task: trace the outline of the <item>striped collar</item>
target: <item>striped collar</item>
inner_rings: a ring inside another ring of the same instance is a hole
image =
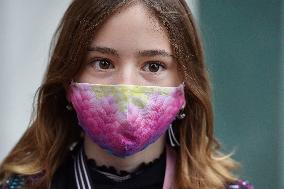
[[[87,165],[87,161],[85,156],[84,153],[83,146],[81,146],[74,158],[73,167],[77,189],[94,189],[93,182],[92,184],[92,179],[90,176],[90,172]],[[171,186],[173,182],[175,167],[175,162],[176,156],[175,158],[175,153],[172,148],[168,147],[167,146],[166,155],[166,169],[164,182],[163,187],[163,189],[169,189],[173,188]]]
[[[90,176],[89,171],[86,165],[86,161],[83,150],[83,147],[81,147],[74,159],[74,170],[76,183],[77,189],[93,189],[93,188]]]

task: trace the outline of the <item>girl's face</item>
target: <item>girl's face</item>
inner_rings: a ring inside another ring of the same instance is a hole
[[[79,82],[99,84],[121,84],[144,85],[169,86],[176,86],[182,82],[173,54],[167,34],[156,18],[149,13],[143,5],[137,3],[126,8],[112,16],[95,34],[94,39],[88,49],[88,53],[86,58],[87,64],[84,70],[79,75],[76,81]]]

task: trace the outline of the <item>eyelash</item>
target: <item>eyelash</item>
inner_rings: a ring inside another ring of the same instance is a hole
[[[163,63],[159,61],[148,61],[150,62],[146,62],[143,67],[143,68],[148,65],[149,67],[151,63],[152,64],[155,64],[159,66],[159,71],[161,67],[163,70],[167,69],[166,65]],[[156,73],[161,71],[153,72],[149,71],[152,72],[150,73],[156,74],[158,74]],[[143,70],[145,70],[144,68]]]
[[[103,61],[110,63],[112,66],[113,68],[114,66],[111,60],[105,58],[99,59],[101,58],[98,58],[93,60],[88,64],[92,67],[96,67],[94,68],[97,69],[99,68],[95,68],[97,67],[95,63],[98,62],[99,64],[102,60]],[[110,69],[98,69],[103,72],[105,72]]]
[[[159,71],[161,67],[164,70],[168,69],[167,68],[167,66],[163,63],[159,61],[149,61],[144,64],[143,63],[142,70],[145,71],[145,68],[147,65],[150,66],[150,64],[155,64],[159,66],[159,70],[156,72],[146,71],[149,72],[153,74],[157,74]],[[93,60],[88,64],[93,67],[94,67],[96,62],[100,63],[100,61],[104,61],[110,63],[113,68],[111,68],[112,70],[115,66],[113,64],[111,60],[104,58],[98,58]],[[107,70],[111,70],[109,68],[105,69],[103,69],[99,68],[99,70],[103,72],[107,72]],[[148,69],[149,71],[149,68]]]

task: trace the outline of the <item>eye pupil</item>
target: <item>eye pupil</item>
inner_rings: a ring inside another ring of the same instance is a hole
[[[160,65],[159,67],[159,65],[155,63],[151,63],[149,66],[149,71],[154,72],[160,71],[159,70]]]
[[[100,68],[103,69],[108,69],[110,67],[110,63],[104,60],[101,60],[99,64]]]

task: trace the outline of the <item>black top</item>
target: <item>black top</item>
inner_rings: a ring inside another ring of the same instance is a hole
[[[94,160],[88,159],[81,150],[81,157],[83,157],[89,177],[92,183],[90,184],[96,189],[162,189],[164,180],[166,165],[166,150],[164,150],[160,157],[152,162],[147,164],[141,164],[134,172],[130,173],[123,171],[118,173],[113,167],[97,166]],[[58,169],[53,177],[50,189],[77,189],[76,184],[74,167],[76,158],[79,150],[75,150],[70,152],[66,159],[63,163]],[[15,174],[10,177],[1,183],[0,184],[0,189],[10,189],[17,188],[22,189],[28,183],[32,180],[37,178],[33,178]],[[246,181],[242,180],[239,180],[235,182],[229,184],[223,187],[229,189],[233,189],[237,188],[242,189],[253,189],[253,185]]]
[[[164,151],[160,157],[152,162],[147,164],[143,163],[133,172],[129,173],[125,171],[118,172],[112,167],[101,166],[97,166],[95,161],[91,159],[87,159],[87,165],[92,179],[93,185],[95,189],[151,189],[162,189],[163,185],[166,166],[166,152]],[[74,170],[73,166],[74,162],[72,152],[68,157],[64,163],[56,172],[54,176],[51,189],[76,189]]]

